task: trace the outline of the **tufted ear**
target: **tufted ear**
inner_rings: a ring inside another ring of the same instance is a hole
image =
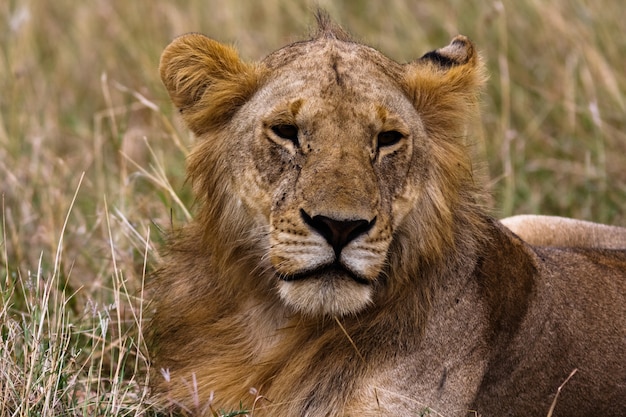
[[[177,38],[168,45],[162,54],[159,68],[161,77],[173,103],[180,111],[187,126],[198,136],[222,125],[230,119],[240,106],[250,98],[258,88],[261,78],[261,70],[255,65],[242,62],[234,48],[222,44],[199,34],[192,33]]]
[[[415,62],[406,64],[404,81],[407,90],[416,108],[422,116],[426,129],[432,133],[437,132],[447,132],[448,136],[457,134],[460,130],[464,130],[469,119],[476,113],[478,96],[486,78],[481,60],[472,43],[467,37],[459,35],[454,38],[449,45],[427,53]]]
[[[452,40],[450,44],[444,47],[427,53],[421,57],[419,61],[422,63],[433,63],[443,69],[469,64],[473,67],[475,67],[478,61],[478,56],[472,43],[468,38],[462,35],[458,35]]]

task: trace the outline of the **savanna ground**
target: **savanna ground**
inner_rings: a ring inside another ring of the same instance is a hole
[[[193,30],[236,45],[245,59],[258,59],[268,52],[306,35],[314,25],[312,10],[319,4],[356,36],[402,62],[414,59],[427,51],[446,44],[459,32],[472,37],[484,56],[491,76],[484,94],[479,149],[488,167],[495,214],[536,213],[563,215],[626,226],[626,17],[621,0],[401,1],[297,1],[287,0],[243,1],[191,0],[174,2],[110,0],[4,0],[0,8],[0,417],[71,415],[155,415],[159,411],[147,399],[145,343],[141,333],[150,312],[143,290],[144,280],[159,259],[157,250],[166,232],[184,223],[193,211],[191,195],[184,182],[184,159],[193,139],[178,123],[156,72],[160,53],[174,36]]]

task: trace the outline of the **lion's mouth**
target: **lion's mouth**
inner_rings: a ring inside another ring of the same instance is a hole
[[[314,269],[300,272],[293,274],[281,274],[280,279],[286,282],[292,282],[312,279],[333,281],[342,280],[351,280],[362,285],[370,285],[371,281],[356,274],[336,261],[335,263]]]

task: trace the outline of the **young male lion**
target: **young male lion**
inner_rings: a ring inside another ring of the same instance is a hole
[[[288,45],[255,64],[242,62],[232,48],[195,33],[176,38],[163,53],[160,68],[162,79],[181,117],[199,139],[189,158],[188,173],[200,204],[196,219],[173,237],[153,287],[155,312],[151,325],[152,383],[156,396],[197,413],[246,407],[256,416],[546,416],[562,382],[577,369],[560,393],[553,416],[624,416],[626,411],[626,250],[568,249],[529,246],[488,215],[479,202],[484,191],[467,155],[467,131],[475,116],[477,96],[483,80],[482,64],[471,42],[463,36],[413,62],[399,65],[372,48],[352,41],[347,34],[322,15],[317,34],[310,40]]]

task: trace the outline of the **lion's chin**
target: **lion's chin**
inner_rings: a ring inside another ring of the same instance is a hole
[[[358,313],[372,302],[372,286],[365,280],[356,277],[346,271],[337,269],[327,269],[316,273],[312,273],[280,280],[278,286],[280,296],[285,303],[296,310],[308,316],[341,316]]]

